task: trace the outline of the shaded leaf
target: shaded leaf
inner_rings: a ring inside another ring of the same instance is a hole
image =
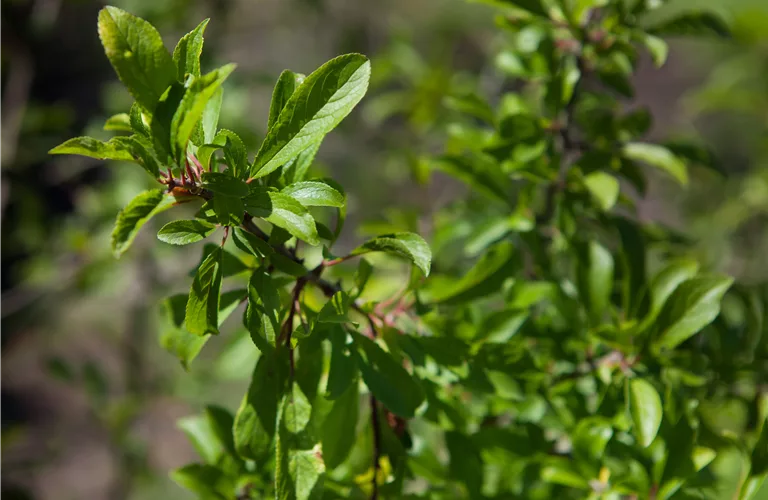
[[[221,246],[217,248],[205,259],[198,269],[193,282],[186,307],[185,321],[186,329],[194,335],[218,334],[218,317],[222,272],[221,266],[222,254]]]

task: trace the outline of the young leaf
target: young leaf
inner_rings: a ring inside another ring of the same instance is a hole
[[[629,381],[629,408],[635,431],[638,441],[642,446],[647,448],[654,440],[657,434],[662,418],[662,405],[660,397],[657,391],[650,383],[643,379],[638,378],[634,378]]]
[[[233,64],[229,64],[200,77],[192,77],[174,114],[170,126],[170,140],[173,156],[179,165],[184,164],[188,143],[195,128],[201,119],[209,101],[219,89],[223,83],[237,66]]]
[[[272,128],[277,122],[279,115],[296,89],[305,80],[305,75],[293,72],[289,70],[285,70],[280,75],[273,91],[272,98],[270,106],[268,122],[268,130]]]
[[[241,198],[219,194],[213,198],[213,205],[218,223],[224,226],[237,226],[242,223],[243,217],[245,211],[244,204]]]
[[[274,346],[280,327],[280,299],[278,291],[270,275],[261,269],[254,272],[249,280],[248,295],[249,299],[248,312],[248,327],[252,338],[257,347],[261,349],[264,343]]]
[[[98,13],[98,32],[106,54],[119,77],[136,100],[140,104],[146,109],[152,111],[165,91],[174,80],[176,72],[171,56],[164,46],[160,35],[150,23],[115,7],[107,6]]]
[[[683,161],[682,161],[668,149],[660,145],[639,142],[625,144],[622,151],[624,156],[631,160],[641,161],[655,167],[662,169],[671,175],[682,185],[686,185],[688,180],[687,169]]]
[[[104,130],[110,131],[131,132],[132,130],[130,123],[130,119],[128,113],[119,113],[107,119],[103,127]]]
[[[203,262],[198,269],[193,282],[186,307],[185,324],[188,331],[195,335],[218,334],[218,316],[222,274],[222,251],[221,247],[217,247]]]
[[[656,348],[672,349],[705,327],[717,317],[720,311],[720,303],[723,296],[733,282],[733,278],[721,276],[703,276],[690,279],[679,285],[670,296],[658,318],[659,335],[653,343]]]
[[[158,189],[143,192],[138,195],[122,210],[118,214],[115,227],[112,233],[111,244],[113,253],[117,259],[129,248],[142,226],[155,215],[173,206],[177,201],[174,197]]]
[[[416,409],[423,403],[425,397],[422,388],[404,368],[388,353],[372,340],[359,334],[354,334],[356,358],[365,384],[379,401],[392,412],[404,418],[414,417]]]
[[[604,172],[597,171],[587,175],[584,179],[584,184],[587,189],[595,200],[600,208],[604,211],[610,210],[615,204],[618,198],[620,188],[618,180],[613,176]]]
[[[175,47],[173,54],[173,59],[176,69],[176,77],[179,82],[184,82],[189,74],[196,77],[200,76],[200,58],[203,46],[203,35],[206,27],[210,19],[205,19],[192,31],[183,36]]]
[[[270,192],[255,190],[243,200],[247,211],[252,215],[263,218],[276,226],[286,230],[292,235],[312,245],[318,245],[320,241],[314,219],[303,205],[291,197],[285,194],[271,191]]]
[[[200,241],[210,235],[217,228],[213,224],[197,219],[190,220],[181,220],[173,221],[163,226],[158,233],[158,239],[166,243],[177,245],[184,245]]]
[[[371,252],[378,251],[389,253],[403,257],[411,261],[427,276],[429,275],[432,255],[428,244],[418,235],[414,233],[404,232],[379,236],[368,241],[351,252],[352,255],[359,255]]]
[[[249,194],[249,186],[244,182],[234,177],[230,174],[225,172],[205,172],[202,177],[204,187],[215,193],[229,196],[241,198]]]
[[[370,64],[367,58],[359,54],[347,54],[331,60],[309,75],[288,100],[273,127],[271,127],[251,167],[251,177],[264,177],[295,157],[305,149],[318,141],[348,115],[366,92],[370,75]]]
[[[48,154],[68,154],[79,155],[104,160],[135,161],[129,149],[114,138],[107,142],[100,141],[90,137],[77,137],[66,141],[60,145],[50,150]]]
[[[305,181],[292,184],[283,189],[282,193],[290,196],[305,206],[319,206],[340,207],[344,205],[345,201],[344,195],[324,182],[316,181]]]

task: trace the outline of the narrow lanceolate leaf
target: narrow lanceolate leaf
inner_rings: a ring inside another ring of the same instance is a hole
[[[305,206],[320,206],[339,207],[343,206],[345,202],[345,198],[343,194],[326,183],[318,181],[306,181],[302,182],[297,182],[286,187],[281,192],[290,196]]]
[[[264,258],[271,255],[273,251],[270,245],[257,236],[240,228],[235,228],[232,233],[232,237],[235,244],[240,250],[244,252],[260,258]]]
[[[668,149],[659,145],[639,142],[637,143],[629,143],[623,146],[623,156],[629,159],[643,162],[665,171],[674,177],[679,183],[683,185],[687,184],[688,178],[687,169],[685,163]]]
[[[178,81],[183,83],[188,75],[196,76],[200,76],[200,58],[203,46],[203,34],[210,19],[205,19],[192,31],[183,36],[178,43],[173,53],[173,58],[176,68],[176,77]]]
[[[468,270],[460,280],[448,286],[438,288],[431,292],[431,300],[439,303],[456,304],[487,296],[498,291],[505,280],[512,275],[516,267],[516,260],[513,246],[507,242],[501,242],[488,250],[478,262]]]
[[[256,189],[247,197],[243,199],[247,211],[254,216],[263,218],[276,226],[286,230],[292,235],[312,245],[319,245],[319,238],[314,218],[303,205],[290,196],[283,193]]]
[[[279,384],[274,355],[265,355],[260,357],[252,376],[249,388],[237,412],[233,426],[234,444],[237,454],[243,458],[254,460],[262,458],[268,453],[275,431],[275,424],[278,411],[278,400]]]
[[[268,122],[268,129],[271,129],[277,122],[279,115],[297,88],[305,80],[305,75],[299,73],[295,73],[289,70],[286,70],[281,73],[273,90],[272,98],[270,106]]]
[[[696,261],[690,260],[681,260],[670,263],[660,271],[654,277],[650,285],[651,315],[655,317],[659,313],[669,297],[681,283],[695,276],[699,269],[699,265]]]
[[[364,382],[376,398],[387,408],[392,412],[404,418],[414,417],[416,409],[424,402],[424,394],[422,388],[406,370],[388,353],[372,340],[359,334],[354,334],[354,339],[356,347],[355,353]]]
[[[620,188],[618,180],[613,176],[604,172],[597,171],[587,175],[584,179],[585,186],[597,203],[601,210],[606,211],[610,210],[615,204],[618,198]]]
[[[629,381],[629,407],[632,420],[634,425],[635,433],[639,443],[644,447],[648,447],[656,437],[662,418],[662,405],[660,397],[655,388],[648,382],[642,379],[634,378]]]
[[[203,186],[213,192],[218,194],[222,194],[226,196],[243,197],[249,195],[249,189],[248,184],[234,177],[228,173],[222,172],[207,172],[202,175]]]
[[[175,78],[175,68],[171,56],[164,46],[159,33],[150,23],[115,7],[108,6],[99,11],[98,32],[107,56],[119,77],[136,100],[146,109],[152,111],[160,98]]]
[[[185,321],[186,329],[191,333],[197,335],[218,334],[218,316],[222,274],[222,247],[217,247],[203,262],[198,269],[193,281],[186,307]]]
[[[78,137],[69,140],[50,150],[48,154],[68,154],[84,156],[104,160],[133,161],[134,159],[129,149],[119,142],[115,142],[114,138],[109,141],[105,142],[89,137]]]
[[[311,165],[314,159],[322,141],[318,141],[304,149],[296,158],[289,161],[282,170],[283,178],[286,184],[290,184],[304,180]]]
[[[166,243],[177,245],[184,245],[200,241],[210,235],[217,228],[213,224],[197,219],[191,220],[183,220],[173,221],[165,225],[158,233],[158,239]]]
[[[359,387],[356,381],[347,387],[347,389],[334,403],[325,421],[322,431],[322,440],[323,456],[326,466],[331,469],[336,468],[344,462],[349,454],[356,439],[356,434],[354,430],[357,426],[360,401],[359,400]]]
[[[651,33],[661,36],[699,36],[706,35],[724,37],[729,36],[730,30],[727,24],[720,16],[713,12],[701,11],[686,12],[670,19],[666,19],[660,23],[653,25],[646,25],[646,29]]]
[[[596,241],[591,241],[585,246],[577,271],[580,292],[594,320],[598,322],[607,310],[612,292],[614,271],[614,261],[610,252]]]
[[[137,196],[118,214],[111,242],[113,254],[118,258],[129,248],[141,227],[156,214],[168,209],[178,201],[173,196],[169,195],[158,189],[143,192]]]
[[[658,336],[654,343],[655,348],[672,349],[702,329],[714,320],[719,315],[721,299],[733,282],[733,278],[720,276],[700,276],[688,280],[679,285],[669,298],[658,318]]]
[[[358,54],[347,54],[331,60],[309,75],[288,100],[273,127],[271,127],[255,159],[251,169],[251,176],[264,177],[298,155],[302,151],[319,140],[339,124],[341,120],[348,115],[366,92],[370,75],[370,63],[365,56]]]
[[[428,244],[418,235],[414,233],[404,232],[379,236],[368,241],[352,251],[352,255],[359,255],[371,252],[378,251],[389,253],[403,257],[414,263],[424,274],[428,276],[430,271],[432,255]]]
[[[186,155],[187,145],[195,128],[202,117],[208,103],[235,68],[235,64],[229,64],[200,77],[192,77],[176,110],[171,122],[170,139],[173,155],[179,165],[183,165]]]

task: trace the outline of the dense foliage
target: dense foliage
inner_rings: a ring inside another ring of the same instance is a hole
[[[207,20],[181,39],[171,55],[150,23],[110,6],[99,13],[99,34],[111,64],[136,101],[128,112],[111,117],[104,126],[118,134],[107,142],[84,136],[69,140],[50,152],[138,163],[164,187],[138,194],[118,215],[111,246],[116,257],[127,251],[142,225],[161,212],[195,204],[196,216],[169,221],[157,234],[164,244],[187,245],[217,237],[204,245],[188,291],[163,302],[167,324],[160,341],[189,370],[210,337],[227,334],[222,324],[244,303],[242,321],[259,353],[248,390],[236,412],[211,403],[203,414],[179,422],[200,454],[200,461],[172,472],[173,480],[203,498],[589,498],[756,498],[768,472],[768,392],[768,352],[763,323],[767,291],[709,271],[689,255],[690,242],[670,229],[640,220],[635,209],[656,171],[686,185],[688,165],[710,165],[710,154],[695,143],[654,144],[643,139],[653,120],[645,109],[626,110],[620,100],[633,95],[631,76],[644,50],[661,66],[668,50],[661,36],[675,34],[728,35],[719,18],[698,11],[655,22],[651,11],[660,1],[492,0],[505,42],[494,62],[507,81],[497,95],[447,86],[450,124],[443,154],[415,162],[420,180],[439,170],[467,185],[467,196],[453,200],[430,218],[430,246],[414,232],[384,233],[339,256],[332,251],[346,219],[346,195],[333,179],[312,178],[314,157],[325,136],[360,103],[368,87],[371,65],[360,53],[338,56],[307,75],[285,70],[275,84],[264,141],[252,160],[238,134],[218,126],[224,84],[234,65],[203,72],[199,63]],[[412,264],[409,274],[396,263],[404,259]],[[395,277],[397,290],[381,285]]]

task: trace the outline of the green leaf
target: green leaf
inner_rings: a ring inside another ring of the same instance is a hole
[[[238,226],[242,223],[245,210],[243,201],[239,197],[227,196],[222,194],[218,194],[212,199],[214,209],[218,223],[225,226]]]
[[[694,9],[696,10],[689,10],[679,16],[668,19],[656,24],[644,23],[647,31],[659,36],[699,36],[706,35],[722,37],[727,37],[731,34],[728,26],[722,18],[713,12],[706,12],[702,10]]]
[[[211,234],[217,228],[213,224],[197,219],[190,220],[181,220],[173,221],[163,226],[158,233],[158,239],[166,243],[176,245],[184,245],[197,242],[202,240]]]
[[[573,456],[578,460],[584,460],[595,464],[600,463],[607,445],[613,435],[613,429],[609,420],[598,416],[583,418],[577,425],[572,434]]]
[[[672,293],[660,314],[657,322],[659,333],[654,343],[654,347],[658,349],[672,349],[705,327],[717,317],[720,311],[720,303],[723,296],[733,282],[733,278],[722,276],[700,276],[688,280],[679,285]]]
[[[352,336],[355,342],[358,365],[362,374],[363,380],[375,397],[387,408],[392,412],[404,418],[410,418],[414,416],[417,408],[421,405],[425,398],[422,388],[406,370],[388,353],[372,340],[357,333]]]
[[[663,170],[671,175],[682,185],[686,185],[688,181],[687,169],[685,163],[668,149],[663,146],[653,144],[636,142],[625,144],[622,151],[624,156],[629,159],[643,162]]]
[[[257,347],[263,350],[264,344],[274,346],[280,327],[280,320],[279,316],[281,305],[278,291],[270,275],[261,269],[254,272],[250,278],[248,291],[249,301],[247,314],[248,320],[248,327],[252,338]]]
[[[111,244],[113,253],[117,259],[129,248],[142,226],[155,215],[173,206],[177,201],[174,197],[159,189],[142,192],[138,195],[122,210],[118,214],[111,239]]]
[[[646,47],[650,53],[656,67],[662,67],[666,62],[668,54],[668,45],[666,41],[659,37],[649,34],[640,34],[642,42]]]
[[[359,54],[347,54],[331,60],[309,75],[288,100],[273,127],[271,127],[251,167],[251,177],[262,177],[274,171],[316,142],[338,125],[341,120],[349,114],[366,92],[370,75],[370,64],[367,58]]]
[[[174,114],[170,126],[170,140],[173,156],[179,165],[184,164],[188,144],[195,128],[202,118],[208,103],[220,88],[223,83],[237,66],[233,64],[228,64],[203,76],[197,77],[192,77]]]
[[[477,492],[481,491],[483,482],[483,462],[479,451],[472,441],[465,434],[455,431],[447,431],[445,435],[446,447],[450,455],[449,468],[449,474],[451,478],[460,481],[466,485],[467,491],[472,492]]]
[[[284,430],[292,434],[298,434],[305,430],[309,423],[312,411],[312,406],[298,384],[294,383],[284,399],[282,409],[282,423]]]
[[[171,56],[164,46],[161,36],[150,23],[115,7],[107,6],[98,13],[98,32],[106,54],[120,79],[139,104],[148,110],[153,111],[160,98],[175,78],[176,71]]]
[[[345,323],[350,321],[347,315],[349,306],[350,298],[343,290],[334,294],[325,304],[318,314],[317,321],[321,323]]]
[[[330,365],[325,397],[329,400],[335,400],[345,393],[350,384],[354,383],[358,377],[358,370],[357,365],[347,347],[346,343],[347,333],[343,328],[338,327],[331,330],[329,337],[332,347]]]
[[[176,69],[176,77],[179,82],[185,82],[188,75],[199,77],[201,73],[200,66],[200,58],[202,51],[204,41],[203,36],[205,29],[211,19],[205,19],[192,31],[183,36],[175,47],[173,54],[173,59]]]
[[[618,180],[613,176],[604,172],[597,171],[587,175],[584,179],[585,186],[597,203],[600,208],[604,211],[608,211],[615,205],[619,195],[620,188]]]
[[[334,403],[324,422],[322,430],[322,439],[323,457],[327,467],[333,469],[342,464],[348,456],[356,440],[356,432],[360,402],[358,382],[349,385],[346,390]]]
[[[109,141],[118,147],[125,148],[133,157],[132,161],[139,164],[151,175],[155,178],[158,178],[161,165],[157,157],[152,144],[146,137],[137,134],[127,137],[115,137]]]
[[[182,418],[177,421],[177,427],[183,431],[193,446],[205,463],[210,464],[215,464],[224,453],[224,448],[221,441],[212,427],[211,422],[208,418],[198,415]]]
[[[509,179],[503,173],[500,167],[489,157],[478,154],[472,154],[467,156],[447,155],[437,158],[434,163],[435,167],[465,183],[482,194],[505,204],[509,204]]]
[[[103,127],[104,130],[111,131],[131,132],[132,130],[128,113],[119,113],[108,118]]]
[[[230,174],[226,172],[204,172],[202,178],[204,187],[215,193],[240,198],[247,196],[249,193],[249,186],[245,182],[234,177]]]
[[[290,184],[304,180],[311,165],[314,159],[322,141],[317,141],[305,149],[295,158],[286,163],[282,170],[283,178],[286,184],[290,185]]]
[[[650,284],[650,291],[651,309],[649,314],[655,318],[661,310],[669,297],[681,283],[694,277],[697,273],[699,269],[699,264],[692,260],[683,259],[671,262],[657,273]]]
[[[605,314],[609,305],[613,287],[614,263],[611,253],[596,241],[591,241],[581,250],[582,256],[577,271],[580,291],[594,321],[599,321]]]
[[[218,316],[222,274],[222,247],[217,247],[203,262],[198,269],[193,282],[186,307],[185,324],[188,331],[195,335],[218,334]]]
[[[662,405],[660,396],[654,387],[644,379],[634,378],[629,381],[629,409],[636,436],[640,445],[646,448],[653,442],[658,432],[662,417]]]
[[[203,132],[203,142],[207,144],[214,141],[217,131],[218,122],[223,99],[223,89],[221,86],[211,97],[205,106],[201,120],[201,124]]]
[[[255,190],[243,200],[247,211],[254,216],[263,218],[276,226],[286,230],[292,235],[312,245],[318,245],[320,241],[314,219],[303,205],[288,195],[272,191]]]
[[[68,154],[79,155],[103,160],[134,161],[134,158],[130,151],[125,145],[114,138],[107,142],[100,141],[90,137],[76,137],[68,140],[47,152],[50,154]]]
[[[189,364],[195,359],[209,339],[210,335],[199,336],[189,333],[184,327],[188,294],[179,294],[168,298],[163,303],[166,313],[170,318],[174,328],[164,332],[160,339],[160,343],[165,350],[175,355],[180,361],[185,370],[189,369]],[[220,327],[241,302],[245,294],[245,290],[234,290],[223,293],[220,299],[218,318],[218,324]]]
[[[272,93],[272,98],[270,106],[268,122],[268,129],[272,129],[277,122],[279,115],[287,103],[290,98],[305,79],[305,75],[299,73],[295,73],[289,70],[285,70],[280,75]]]
[[[304,181],[292,184],[283,189],[282,193],[290,196],[305,206],[319,206],[340,207],[344,205],[345,201],[345,196],[334,188],[323,182],[317,181]]]
[[[271,255],[273,252],[271,247],[262,239],[257,236],[238,227],[232,232],[232,237],[235,244],[241,251],[248,253],[259,258],[264,258]]]
[[[200,443],[199,453],[203,447],[206,454],[210,454],[217,448],[224,450],[233,455],[235,454],[232,438],[232,432],[233,418],[230,412],[220,406],[210,405],[205,408],[205,421],[207,424],[207,430],[197,421],[192,427],[196,430],[201,431],[196,435],[201,439],[206,441]],[[205,460],[209,463],[214,463],[218,457],[214,455]],[[209,442],[215,439],[215,443]]]
[[[278,410],[279,379],[273,355],[265,355],[260,357],[254,370],[248,390],[236,414],[233,426],[233,435],[235,449],[240,456],[247,459],[258,460],[264,457],[268,453],[275,431],[275,426]]]
[[[202,498],[220,499],[231,498],[235,486],[222,470],[211,465],[191,464],[171,472],[170,476],[172,480],[181,486],[197,494]]]
[[[378,251],[389,253],[403,257],[411,261],[427,276],[429,275],[432,257],[430,248],[426,242],[417,234],[408,232],[402,232],[378,236],[368,241],[351,252],[352,255],[359,255],[371,252]]]
[[[504,281],[512,275],[516,267],[514,248],[509,242],[501,242],[490,248],[477,262],[472,268],[468,270],[458,282],[454,282],[449,286],[444,286],[432,291],[431,300],[437,303],[454,304],[468,301],[489,295],[498,291]]]

